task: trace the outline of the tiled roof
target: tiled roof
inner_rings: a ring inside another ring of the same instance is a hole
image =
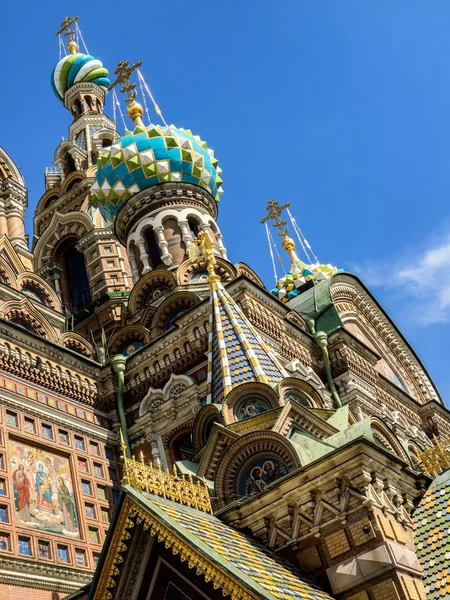
[[[430,600],[446,598],[450,598],[450,470],[446,470],[435,479],[423,497],[418,508],[413,515],[416,528],[415,537],[416,552],[420,563],[424,571],[424,581],[427,592],[427,598]]]
[[[228,392],[237,385],[247,382],[256,381],[270,384],[279,382],[284,376],[280,367],[245,316],[220,283],[217,283],[211,294],[211,308],[208,361],[208,402],[221,403]]]
[[[270,600],[332,600],[330,596],[305,578],[297,569],[255,540],[225,524],[216,517],[148,494],[141,494],[127,487],[127,492],[145,499],[144,503],[150,512],[161,519],[177,533],[188,539],[193,547],[207,555],[209,559],[239,580],[256,596]]]

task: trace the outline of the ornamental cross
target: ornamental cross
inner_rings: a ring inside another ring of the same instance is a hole
[[[130,83],[131,74],[142,64],[142,61],[137,61],[133,66],[129,67],[129,61],[119,61],[116,69],[114,73],[117,77],[115,81],[110,84],[108,90],[110,90],[119,84],[123,84],[120,92],[127,95],[126,101],[129,105],[134,101],[137,95],[135,83]]]
[[[71,27],[79,20],[79,16],[74,17],[70,17],[66,16],[61,24],[59,31],[55,33],[58,36],[62,34],[66,37],[68,42],[72,41],[75,36],[75,30]]]
[[[269,220],[274,220],[273,227],[280,229],[278,235],[284,238],[287,234],[288,230],[286,226],[286,220],[281,220],[280,218],[282,211],[290,206],[290,201],[279,207],[279,200],[269,200],[268,204],[266,208],[268,215],[261,220],[262,225]]]

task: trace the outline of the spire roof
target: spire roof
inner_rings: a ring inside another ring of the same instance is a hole
[[[208,364],[208,403],[222,403],[227,394],[235,387],[240,384],[254,381],[269,384],[276,384],[286,376],[283,370],[243,313],[221,284],[220,277],[215,271],[216,262],[213,243],[208,233],[202,231],[188,248],[191,261],[207,266],[208,279],[211,289],[210,301],[211,305],[209,333]]]
[[[278,383],[285,375],[268,348],[259,337],[253,327],[220,282],[215,282],[210,296],[211,304],[208,361],[208,403],[221,403],[227,394],[237,385],[248,382],[255,381],[271,384]]]

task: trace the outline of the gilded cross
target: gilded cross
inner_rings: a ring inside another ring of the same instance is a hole
[[[71,28],[77,21],[79,18],[79,16],[74,17],[70,17],[66,16],[61,24],[59,31],[55,33],[58,36],[62,34],[66,37],[68,42],[73,41],[75,35],[75,31]]]
[[[274,200],[270,199],[266,208],[268,215],[262,219],[261,222],[263,224],[269,220],[274,220],[273,227],[280,229],[279,230],[279,235],[284,238],[287,234],[288,230],[286,226],[286,220],[281,220],[282,211],[290,206],[290,202],[285,203],[284,205],[280,206],[278,200]]]
[[[123,85],[119,92],[126,94],[127,96],[125,100],[129,105],[135,101],[137,94],[136,89],[136,84],[130,82],[131,75],[142,63],[142,61],[138,61],[130,67],[129,65],[129,61],[119,61],[116,69],[114,73],[117,77],[115,81],[110,84],[108,90],[110,90],[119,84]]]

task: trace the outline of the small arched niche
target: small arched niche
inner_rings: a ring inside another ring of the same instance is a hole
[[[70,237],[63,240],[58,247],[55,253],[55,261],[59,263],[62,267],[61,287],[64,297],[72,312],[75,313],[81,310],[89,304],[92,300],[90,286],[84,256],[76,247],[78,240],[74,237]]]

